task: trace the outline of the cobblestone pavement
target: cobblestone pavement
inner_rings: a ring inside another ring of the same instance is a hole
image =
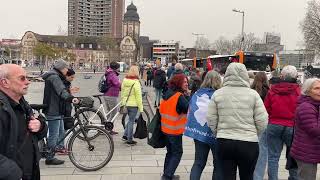
[[[85,172],[75,168],[67,156],[56,156],[59,158],[66,160],[65,165],[51,166],[46,166],[43,159],[40,163],[41,171],[41,179],[44,180],[83,180],[145,180],[155,180],[159,179],[163,170],[163,167],[166,150],[164,149],[154,149],[147,145],[146,139],[142,140],[137,139],[138,145],[131,147],[127,147],[120,138],[123,134],[123,129],[120,122],[119,118],[115,125],[116,130],[120,134],[113,136],[115,147],[113,158],[105,167],[97,171],[91,172]],[[188,180],[190,172],[194,159],[194,146],[193,142],[190,138],[184,137],[183,140],[183,144],[184,152],[179,166],[176,173],[180,175],[182,180]],[[201,179],[204,180],[210,180],[212,175],[213,167],[213,162],[211,154],[208,161]],[[284,167],[285,163],[284,155],[282,155],[280,160],[279,175],[279,179],[287,179],[288,174]],[[154,98],[153,89],[147,86],[147,89],[152,100]],[[320,178],[319,173],[317,178]]]

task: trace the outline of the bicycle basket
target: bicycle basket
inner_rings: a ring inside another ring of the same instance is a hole
[[[87,107],[92,108],[94,104],[94,102],[93,98],[89,97],[80,97],[78,98],[80,101],[81,102],[77,105],[80,107]]]

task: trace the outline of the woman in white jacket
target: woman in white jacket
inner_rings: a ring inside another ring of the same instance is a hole
[[[235,180],[236,176],[237,168],[239,168],[239,175],[241,180],[253,180],[253,174],[259,153],[258,139],[258,135],[264,131],[267,125],[268,115],[263,103],[258,93],[250,88],[249,77],[245,65],[238,63],[231,63],[228,67],[224,77],[223,87],[215,92],[208,107],[207,120],[212,131],[216,133],[217,143],[217,156],[221,162],[223,179],[228,180]]]

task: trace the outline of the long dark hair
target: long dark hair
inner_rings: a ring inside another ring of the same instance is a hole
[[[264,98],[267,92],[265,92],[269,89],[268,80],[268,79],[265,72],[259,71],[261,72],[258,72],[255,76],[254,80],[251,86],[252,89],[256,90],[261,97]]]

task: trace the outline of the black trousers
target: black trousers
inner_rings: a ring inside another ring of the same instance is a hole
[[[222,168],[223,180],[236,180],[236,176],[237,168],[239,168],[239,172],[240,180],[253,180],[253,175],[258,157],[259,153],[259,149],[258,142],[251,142],[235,140],[226,139],[218,138],[217,141],[218,142],[217,155],[221,163]]]

